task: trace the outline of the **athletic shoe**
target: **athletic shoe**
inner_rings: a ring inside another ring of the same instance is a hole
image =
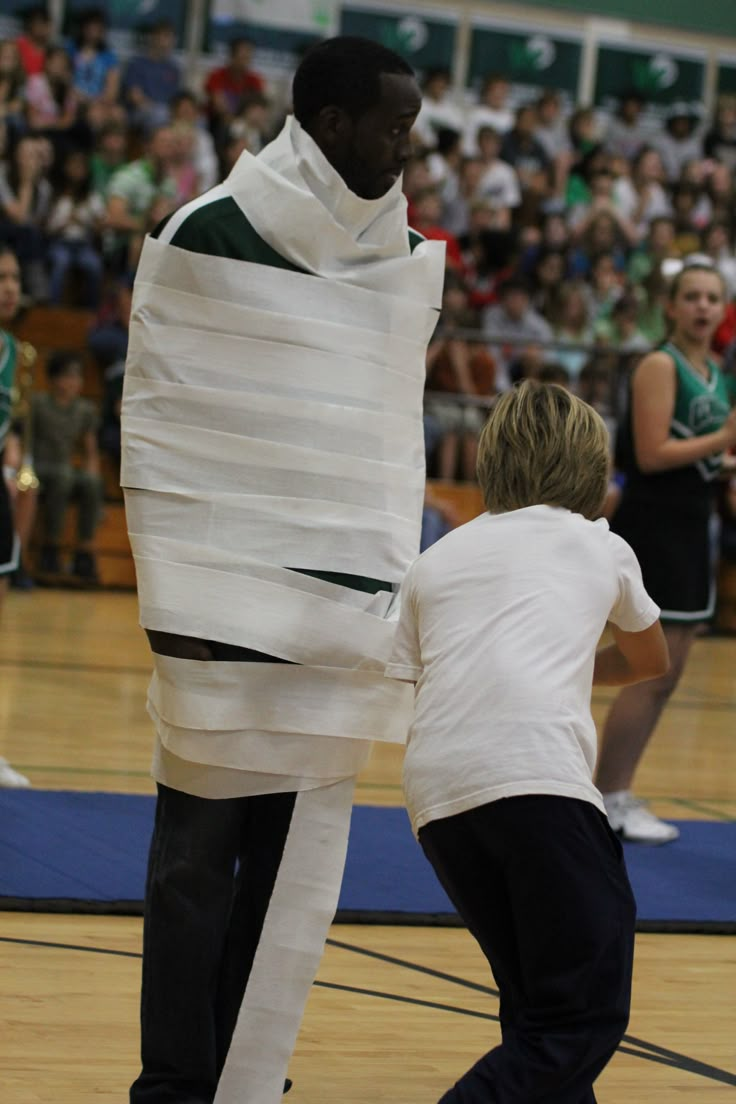
[[[46,575],[57,575],[61,573],[61,566],[59,549],[57,545],[49,544],[42,545],[39,563],[39,571]]]
[[[629,791],[619,791],[602,796],[611,827],[623,840],[653,845],[663,844],[676,840],[680,834],[678,828],[661,820],[650,811],[644,802],[638,799]]]
[[[11,767],[9,763],[4,758],[0,758],[0,788],[25,788],[31,785],[29,779]]]
[[[81,550],[77,550],[74,555],[72,567],[72,574],[79,581],[90,584],[97,584],[99,580],[98,577],[96,559],[92,552]]]

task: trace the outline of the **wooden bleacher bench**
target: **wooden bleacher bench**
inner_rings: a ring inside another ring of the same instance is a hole
[[[717,603],[715,625],[717,631],[725,633],[736,633],[736,563],[726,560],[722,560],[719,568],[717,586]]]
[[[60,307],[32,306],[23,314],[13,327],[14,336],[20,341],[27,341],[36,349],[38,356],[34,372],[34,389],[40,392],[47,389],[45,371],[47,360],[52,352],[62,349],[78,352],[84,365],[84,385],[83,394],[99,403],[102,395],[101,381],[95,364],[87,348],[87,337],[96,317],[95,313],[84,310]]]
[[[432,499],[451,506],[458,523],[463,524],[471,520],[483,512],[485,508],[481,491],[478,485],[474,483],[445,481],[441,480],[427,480],[427,490]]]

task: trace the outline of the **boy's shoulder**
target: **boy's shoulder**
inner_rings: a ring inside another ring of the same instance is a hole
[[[480,534],[484,523],[491,515],[484,513],[452,529],[423,552],[413,563],[431,563],[434,559],[442,558],[456,550],[458,546],[472,542],[476,534]]]

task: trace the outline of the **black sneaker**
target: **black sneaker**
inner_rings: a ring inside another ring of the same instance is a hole
[[[98,577],[96,561],[94,554],[87,551],[78,550],[74,555],[72,569],[72,573],[76,579],[86,583],[94,584],[98,582]]]
[[[10,575],[10,585],[12,589],[22,591],[29,591],[34,589],[35,585],[34,581],[31,577],[25,570],[23,566],[19,565],[15,572]]]
[[[59,549],[57,545],[46,544],[42,546],[39,561],[39,570],[44,574],[53,575],[57,575],[61,573],[61,567]]]

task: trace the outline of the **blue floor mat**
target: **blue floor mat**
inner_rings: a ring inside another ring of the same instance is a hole
[[[35,790],[0,790],[0,909],[71,912],[134,913],[141,912],[147,850],[153,819],[154,799],[148,796]],[[736,822],[678,821],[682,835],[676,843],[657,848],[626,846],[626,860],[638,905],[639,931],[736,932]],[[410,831],[408,819],[403,809],[359,806],[354,810],[347,864],[337,919],[347,922],[434,924],[450,925],[459,921]]]

